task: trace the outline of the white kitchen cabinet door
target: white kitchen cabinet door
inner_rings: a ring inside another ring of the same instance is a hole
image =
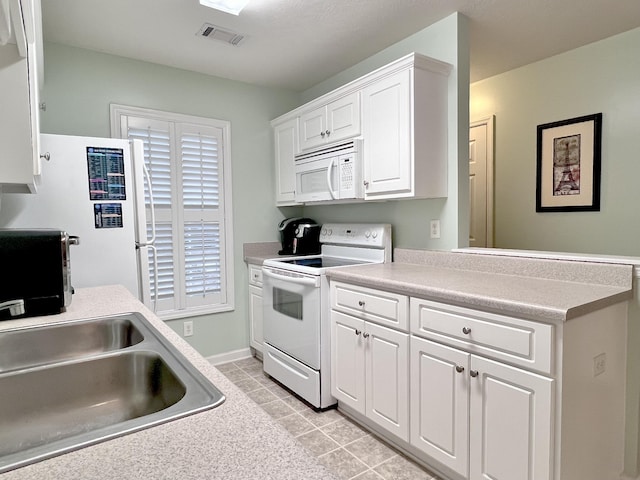
[[[330,132],[325,136],[327,143],[337,141],[354,137],[359,135],[361,131],[360,98],[360,92],[356,92],[343,97],[327,105],[327,128]]]
[[[403,440],[409,441],[408,409],[409,410],[408,370],[409,334],[367,322],[365,322],[364,332],[366,355],[366,416],[371,420]]]
[[[412,173],[413,159],[411,145],[412,138],[411,79],[412,70],[407,69],[387,77],[363,89],[363,146],[365,199],[372,199],[379,195],[399,195],[411,193],[413,184]]]
[[[411,374],[411,409],[410,413],[411,423],[411,444],[430,457],[466,478],[468,474],[469,464],[469,376],[470,354],[457,349],[412,336],[410,368]]]
[[[347,315],[332,311],[331,316],[331,393],[336,399],[360,413],[365,414],[365,351],[363,334],[365,322]]]
[[[303,151],[319,147],[323,145],[354,137],[360,134],[361,129],[360,100],[360,92],[354,92],[313,110],[300,114],[300,147]]]
[[[276,205],[291,205],[295,204],[295,186],[294,155],[299,152],[298,143],[298,118],[296,117],[279,124],[273,126],[274,136],[275,160],[275,189]]]
[[[264,340],[263,335],[263,319],[262,288],[254,285],[249,285],[249,308],[250,330],[250,346],[262,353]]]
[[[478,356],[472,356],[471,363],[470,394],[470,480],[552,480],[553,398],[554,380]]]
[[[15,34],[17,44],[9,43],[0,46],[0,103],[2,107],[0,113],[0,145],[3,149],[0,153],[0,191],[7,193],[36,193],[40,175],[39,124],[39,102],[40,78],[37,73],[41,63],[42,45],[42,35],[40,25],[40,0],[21,0],[19,3],[23,18],[10,18],[14,26],[23,25],[24,29],[16,29]],[[18,13],[12,9],[12,15]]]
[[[300,115],[300,146],[301,150],[307,150],[326,143],[325,139],[327,128],[327,123],[326,106],[321,107]]]

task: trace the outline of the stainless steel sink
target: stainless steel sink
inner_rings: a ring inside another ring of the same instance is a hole
[[[141,314],[134,313],[105,318],[63,323],[41,327],[0,331],[0,348],[8,346],[15,354],[0,356],[0,365],[7,370],[0,373],[0,473],[64,453],[215,407],[224,402],[224,396],[169,342]],[[45,348],[43,354],[36,353],[20,356],[15,353],[21,349],[36,350],[47,343],[48,338],[68,347],[73,353],[64,354],[63,349]]]
[[[143,340],[143,336],[128,317],[116,317],[63,323],[49,326],[31,327],[10,331],[0,332],[0,373],[32,366],[50,363],[125,348],[139,343]]]

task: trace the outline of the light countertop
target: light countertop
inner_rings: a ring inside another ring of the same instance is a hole
[[[582,265],[577,262],[566,263],[548,260],[533,262],[529,259],[488,259],[473,255],[465,256],[455,253],[418,252],[412,256],[406,252],[395,252],[404,262],[366,265],[332,269],[327,272],[332,281],[343,281],[447,303],[540,321],[566,321],[619,302],[632,299],[632,279],[633,267],[629,265],[593,265],[586,262]]]
[[[246,263],[253,264],[262,265],[263,261],[271,258],[278,257],[278,252],[281,248],[281,244],[278,242],[263,242],[259,243],[245,243],[243,246],[243,258]]]
[[[180,337],[140,303],[124,287],[118,286],[77,289],[68,310],[58,315],[13,320],[0,322],[0,331],[10,328],[109,315],[130,312],[140,312],[192,362],[226,397],[225,403],[216,408],[88,447],[11,471],[1,475],[2,480],[80,479],[84,480],[161,479],[321,479],[325,480],[335,478],[286,431]]]

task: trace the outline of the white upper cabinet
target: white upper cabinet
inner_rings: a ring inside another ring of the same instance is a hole
[[[42,55],[42,41],[40,11],[40,0],[16,0],[9,3],[10,7],[8,13],[11,20],[11,35],[8,43],[0,47],[0,103],[2,107],[0,114],[0,191],[4,193],[35,193],[40,172],[39,129],[39,90],[41,85]]]
[[[276,205],[281,206],[294,205],[295,187],[294,156],[299,152],[298,141],[298,118],[296,117],[276,122],[275,120],[272,124],[274,135],[275,165],[275,193]]]
[[[418,198],[439,198],[447,196],[448,78],[452,66],[446,63],[413,53],[359,78],[306,104],[273,121],[276,146],[276,205],[294,204],[287,185],[295,183],[295,173],[292,160],[279,147],[283,133],[279,125],[286,121],[297,121],[299,153],[305,153],[325,145],[357,137],[362,139],[363,151],[356,181],[364,186],[364,195],[358,201]]]
[[[301,113],[300,118],[300,149],[304,151],[337,141],[358,136],[361,131],[360,92],[354,92],[320,107]]]
[[[362,92],[364,153],[363,162],[365,200],[409,198],[434,198],[447,197],[447,96],[449,65],[417,55],[402,62],[397,62],[378,71],[378,80],[365,87]]]

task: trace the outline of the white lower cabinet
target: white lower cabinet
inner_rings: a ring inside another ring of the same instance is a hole
[[[408,440],[408,365],[409,337],[408,333],[401,332],[350,316],[336,311],[332,311],[332,395],[341,402],[401,439]]]
[[[598,480],[618,478],[623,469],[625,421],[624,417],[626,356],[623,346],[626,341],[627,303],[621,302],[566,321],[540,322],[446,304],[352,284],[331,281],[332,355],[332,392],[344,412],[391,442],[449,480]],[[408,316],[404,302],[409,302]]]
[[[552,478],[553,398],[553,383],[552,379],[484,358],[472,355],[469,373],[470,391],[470,418],[469,422],[470,466],[469,479],[474,480],[548,480]]]
[[[551,473],[552,379],[535,374],[424,339],[411,336],[411,444],[430,457],[465,478],[476,480],[549,480]]]
[[[252,264],[248,264],[249,278],[248,295],[249,299],[248,306],[249,319],[250,341],[250,346],[255,349],[259,357],[263,352],[263,318],[262,285],[262,271],[260,265]]]
[[[413,336],[411,336],[411,359],[410,363],[411,377],[411,444],[419,450],[464,477],[468,477],[469,447],[469,369],[471,355],[462,351]]]

